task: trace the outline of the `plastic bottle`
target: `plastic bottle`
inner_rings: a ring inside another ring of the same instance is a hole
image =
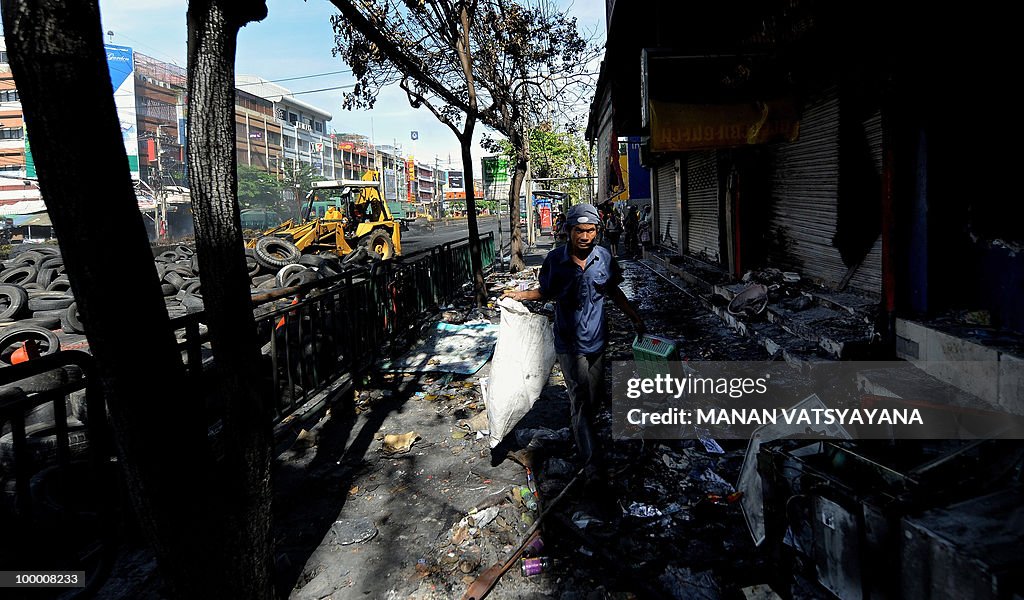
[[[550,558],[546,557],[533,557],[529,558],[521,558],[521,572],[524,577],[528,577],[539,574],[551,568],[552,563]]]
[[[524,505],[528,510],[533,511],[537,510],[538,506],[537,502],[533,494],[529,488],[525,487],[520,487],[520,494]]]
[[[540,555],[544,548],[544,542],[541,537],[537,536],[523,549],[523,556],[528,557],[536,557]]]

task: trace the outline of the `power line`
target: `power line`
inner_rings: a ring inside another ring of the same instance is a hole
[[[289,81],[306,79],[324,76],[340,74],[347,74],[352,73],[352,69],[343,70],[319,73],[309,75],[292,77],[279,79],[268,80],[256,82],[240,84],[236,84],[236,87],[252,86],[257,85],[261,85],[264,83],[276,83]]]

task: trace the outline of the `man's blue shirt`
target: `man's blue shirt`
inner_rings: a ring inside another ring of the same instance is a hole
[[[607,328],[604,305],[604,300],[610,288],[617,286],[622,280],[621,269],[608,250],[600,246],[593,247],[585,262],[585,267],[581,268],[571,259],[570,246],[566,245],[550,251],[546,257],[539,275],[541,295],[555,302],[554,338],[556,351],[563,354],[592,354],[603,350],[607,340]]]

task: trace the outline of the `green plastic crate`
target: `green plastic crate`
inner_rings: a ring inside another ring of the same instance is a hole
[[[659,374],[670,374],[677,369],[671,367],[671,363],[677,363],[680,359],[676,341],[671,339],[652,335],[645,335],[641,338],[635,338],[632,347],[634,356],[637,366],[637,375],[642,378],[652,378]]]

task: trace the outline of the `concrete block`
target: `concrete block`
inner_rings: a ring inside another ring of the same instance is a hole
[[[897,344],[897,354],[900,358],[911,361],[920,360],[922,361],[931,359],[927,356],[928,346],[928,340],[929,332],[932,330],[918,323],[898,318],[896,321],[896,334],[899,338],[903,338],[902,342]],[[908,350],[916,348],[916,357]]]
[[[994,407],[999,406],[999,354],[996,350],[929,328],[926,353],[927,361],[921,364],[921,368],[933,376],[943,381],[975,396]]]
[[[999,405],[1001,409],[1015,415],[1024,415],[1024,358],[1001,352],[999,359]]]

